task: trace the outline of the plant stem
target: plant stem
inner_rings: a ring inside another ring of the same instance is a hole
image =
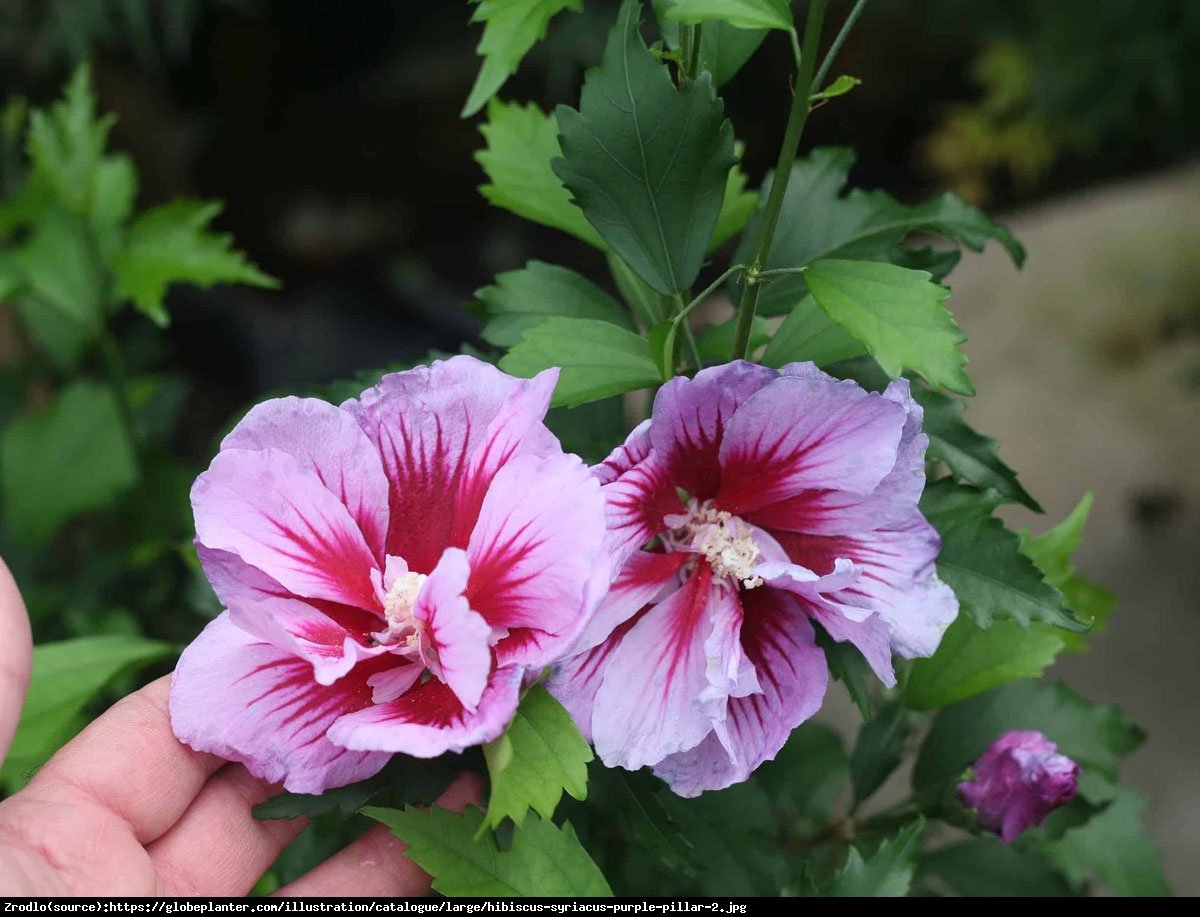
[[[764,210],[756,254],[747,272],[739,308],[731,359],[743,359],[746,355],[759,295],[760,273],[766,265],[793,164],[797,154],[802,133],[810,108],[815,63],[826,4],[826,0],[811,0],[808,10],[801,57],[792,104],[770,190]]]
[[[839,52],[850,31],[865,7],[867,0],[857,0],[839,32],[835,37],[828,50],[823,61],[812,82],[813,87],[819,89],[824,82],[835,58]]]
[[[136,457],[139,453],[134,415],[128,392],[127,376],[123,358],[118,344],[110,331],[106,328],[99,333],[99,344],[107,369],[110,383],[117,406],[119,416],[132,453]]]
[[[729,267],[715,280],[711,283],[676,314],[675,321],[682,321],[702,302],[715,291],[730,277],[735,273],[747,269],[747,265],[738,263]]]
[[[698,74],[697,72],[699,63],[701,47],[702,27],[702,23],[697,23],[694,27],[691,39],[690,58],[687,64],[687,74],[690,79],[694,79]]]
[[[677,311],[673,322],[680,327],[687,343],[694,363],[698,371],[703,368],[703,362],[699,351],[697,342],[690,326],[686,319],[689,312],[695,307],[697,299],[685,305],[682,293],[673,297]]]

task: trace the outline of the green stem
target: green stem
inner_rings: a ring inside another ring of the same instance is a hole
[[[814,66],[827,0],[810,0],[803,40],[803,47],[792,104],[770,190],[763,212],[761,228],[755,257],[747,272],[740,304],[731,358],[735,360],[743,359],[746,355],[760,291],[760,274],[767,262],[793,164],[797,154],[802,133],[810,108],[809,98],[812,93]]]
[[[734,273],[747,269],[747,265],[738,263],[729,267],[715,280],[711,283],[675,315],[675,321],[682,321],[702,302],[728,280]]]
[[[691,39],[691,49],[690,58],[687,65],[687,74],[690,79],[694,79],[698,74],[698,70],[701,47],[702,27],[702,23],[697,23],[694,27]]]
[[[123,358],[118,344],[110,331],[106,328],[99,333],[99,344],[106,366],[111,386],[121,422],[132,452],[135,458],[139,453],[134,414],[129,396],[127,376]]]
[[[689,348],[696,370],[703,369],[703,363],[693,331],[686,319],[687,315],[695,306],[696,300],[684,305],[683,294],[677,294],[673,298],[677,311],[673,321],[682,331]]]
[[[798,35],[794,27],[788,33],[792,49],[795,67],[799,70],[801,62],[802,54]]]
[[[852,28],[861,14],[868,0],[858,0],[855,4],[829,48],[822,63],[815,76],[812,83],[813,87],[818,89],[822,86],[835,59]]]

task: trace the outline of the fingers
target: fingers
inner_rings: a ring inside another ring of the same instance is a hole
[[[382,824],[372,828],[344,849],[300,878],[273,894],[284,897],[356,896],[415,896],[427,894],[430,888],[430,877],[404,855],[405,845]],[[460,811],[468,805],[481,802],[482,780],[474,773],[463,773],[442,795],[435,804],[452,811]]]
[[[28,791],[50,801],[72,802],[82,795],[127,821],[140,843],[146,843],[162,835],[181,817],[212,775],[224,762],[214,756],[193,751],[174,737],[167,709],[169,675],[122,699],[52,758],[31,781]]]
[[[276,788],[250,775],[242,765],[229,765],[210,780],[178,823],[146,849],[163,883],[162,895],[244,896],[306,824],[305,819],[262,821],[255,820],[250,809],[269,797]]]
[[[29,679],[32,656],[32,643],[29,621],[18,589],[6,565],[0,558],[0,763],[4,759],[16,730]]]

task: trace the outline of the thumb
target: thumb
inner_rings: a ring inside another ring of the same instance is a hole
[[[0,763],[6,755],[17,727],[29,680],[32,660],[32,638],[26,610],[18,588],[2,558],[0,558]]]

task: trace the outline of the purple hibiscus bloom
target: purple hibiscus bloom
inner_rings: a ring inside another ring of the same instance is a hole
[[[384,377],[377,386],[338,407],[315,399],[283,398],[256,406],[223,442],[220,452],[192,488],[199,557],[225,609],[182,654],[172,685],[170,705],[174,731],[187,745],[244,763],[251,772],[297,792],[317,792],[371,776],[397,751],[427,758],[499,737],[517,707],[522,676],[560,659],[580,633],[610,579],[601,488],[578,457],[565,454],[543,422],[558,371],[521,381],[471,357],[456,358]]]
[[[1070,801],[1076,794],[1080,766],[1068,757],[1057,753],[1057,746],[1037,731],[1010,731],[997,738],[973,766],[974,779],[959,784],[958,791],[964,803],[976,811],[979,825],[998,834],[1004,843],[1010,843],[1027,829],[1041,824],[1049,813]]]
[[[901,379],[879,395],[829,376],[810,364],[792,364],[777,371],[741,361],[670,381],[658,393],[651,416],[595,472],[605,487],[610,547],[619,570],[613,588],[550,684],[607,764],[636,769],[649,764],[681,795],[692,796],[744,780],[759,764],[776,756],[792,730],[819,709],[829,678],[811,621],[818,621],[833,639],[857,647],[886,685],[894,685],[893,651],[907,658],[931,655],[957,612],[956,598],[933,572],[940,539],[916,507],[925,481],[922,412]]]

